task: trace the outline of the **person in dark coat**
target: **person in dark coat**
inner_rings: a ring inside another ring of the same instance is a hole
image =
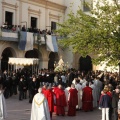
[[[118,109],[118,105],[119,97],[119,93],[120,91],[118,85],[115,90],[115,91],[112,92],[112,106],[113,110],[114,120],[118,120],[118,111],[117,113]]]
[[[23,90],[24,86],[23,81],[23,77],[21,77],[18,85],[19,95],[19,100],[23,100]]]
[[[23,98],[26,99],[27,97],[27,92],[28,86],[26,78],[23,76],[23,87],[24,85],[23,90]]]
[[[13,73],[12,80],[12,90],[14,95],[18,94],[17,93],[17,78],[15,73]]]
[[[36,77],[33,77],[32,80],[29,85],[29,92],[30,94],[29,103],[32,103],[33,98],[36,93],[37,93],[39,86],[38,82],[36,81]]]

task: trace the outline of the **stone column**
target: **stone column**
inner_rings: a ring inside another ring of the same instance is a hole
[[[41,68],[45,68],[48,69],[48,61],[50,60],[46,59],[42,59],[44,60],[40,61],[40,67],[39,65],[40,70]]]
[[[2,24],[6,23],[5,22],[5,16],[4,5],[2,5]]]
[[[18,13],[18,8],[17,10],[18,6],[16,2],[15,9],[15,25],[19,25],[17,24],[17,20],[18,16],[17,17]]]

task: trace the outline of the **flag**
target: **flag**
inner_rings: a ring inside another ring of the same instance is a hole
[[[51,35],[47,35],[46,46],[47,44],[47,50],[50,51],[54,52],[58,52],[58,44],[57,46],[56,36]]]
[[[19,42],[18,47],[20,50],[26,50],[24,51],[33,50],[33,33],[27,32],[25,32],[21,31],[20,34]]]

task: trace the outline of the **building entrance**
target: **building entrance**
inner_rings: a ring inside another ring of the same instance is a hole
[[[80,71],[84,71],[87,72],[92,70],[92,64],[91,57],[87,55],[84,59],[84,57],[80,57],[79,62],[79,69]]]
[[[4,49],[4,50],[2,54],[1,65],[1,69],[3,73],[4,70],[8,70],[8,63],[9,57],[13,57],[13,55],[10,49],[11,48],[8,48]],[[11,64],[9,67],[9,70],[13,70],[13,66]]]
[[[56,64],[57,63],[59,59],[58,54],[58,53],[51,52],[49,56],[48,69],[52,69],[53,71],[54,68],[54,64],[56,60]]]
[[[33,17],[31,17],[31,27],[33,28],[37,28],[37,18]]]

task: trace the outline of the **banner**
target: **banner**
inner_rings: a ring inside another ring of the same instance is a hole
[[[27,32],[25,32],[21,31],[20,34],[19,42],[18,47],[20,50],[26,50],[24,51],[33,50],[33,33]]]
[[[47,35],[46,46],[47,44],[47,50],[50,51],[54,52],[58,52],[58,44],[57,46],[56,36],[51,35]]]

